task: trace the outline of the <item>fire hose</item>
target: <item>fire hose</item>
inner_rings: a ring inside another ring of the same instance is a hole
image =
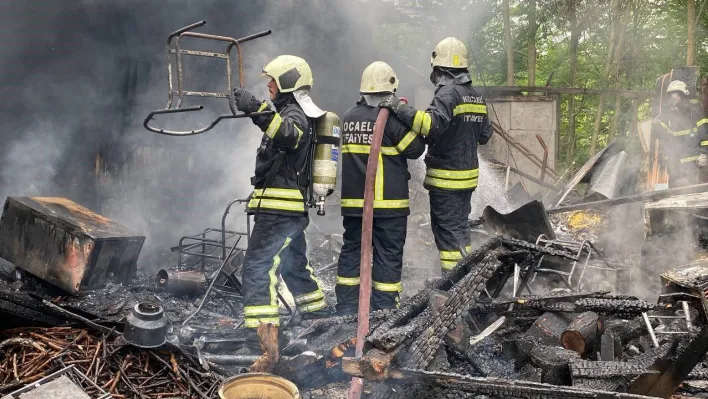
[[[374,195],[377,171],[382,139],[390,111],[382,107],[375,122],[368,159],[366,171],[362,217],[361,256],[360,261],[360,284],[355,355],[356,359],[362,359],[365,340],[369,330],[369,318],[371,291],[372,257],[372,240]],[[359,399],[363,390],[363,379],[353,376],[348,394],[348,399]],[[400,99],[407,103],[405,98]]]

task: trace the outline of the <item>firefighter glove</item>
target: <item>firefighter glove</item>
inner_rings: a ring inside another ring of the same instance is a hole
[[[379,104],[379,108],[386,108],[397,114],[399,112],[407,107],[407,105],[395,95],[391,94],[382,100]]]
[[[261,106],[261,102],[255,98],[255,96],[247,90],[240,88],[235,88],[233,91],[234,101],[238,110],[247,114],[253,113],[258,111]]]
[[[701,154],[698,158],[698,166],[702,168],[708,166],[708,155],[706,154]]]

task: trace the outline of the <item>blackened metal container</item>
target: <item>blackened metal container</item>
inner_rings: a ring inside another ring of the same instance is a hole
[[[123,336],[125,341],[134,346],[145,348],[155,348],[160,346],[165,343],[168,327],[168,321],[161,306],[145,303],[137,303],[127,318],[124,329]]]

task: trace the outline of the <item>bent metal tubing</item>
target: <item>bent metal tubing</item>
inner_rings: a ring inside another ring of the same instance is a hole
[[[177,30],[168,36],[166,49],[168,80],[168,100],[165,109],[154,111],[148,114],[143,123],[144,127],[149,131],[160,134],[176,136],[188,136],[203,133],[210,130],[222,120],[273,114],[269,111],[246,114],[237,112],[232,92],[233,90],[231,53],[235,47],[237,51],[237,64],[239,76],[239,87],[243,87],[244,83],[242,43],[272,34],[270,30],[265,31],[237,39],[229,37],[192,32],[191,31],[206,24],[206,21],[201,21]],[[150,122],[157,115],[201,111],[203,106],[181,108],[184,97],[199,97],[223,98],[228,100],[231,113],[218,116],[213,122],[201,128],[190,130],[170,130],[151,126]],[[185,90],[183,86],[184,76],[182,57],[186,55],[222,59],[226,60],[226,74],[227,88],[226,92],[213,92]],[[182,49],[180,42],[183,37],[217,41],[228,43],[227,50],[223,53]],[[174,88],[173,61],[176,66],[177,73],[176,80],[177,91]],[[176,105],[174,100],[177,96]]]

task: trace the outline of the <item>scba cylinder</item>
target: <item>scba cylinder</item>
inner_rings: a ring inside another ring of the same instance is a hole
[[[315,148],[312,177],[313,185],[312,189],[317,201],[318,211],[318,215],[324,215],[324,203],[325,197],[329,196],[335,190],[337,175],[337,169],[339,154],[339,141],[341,129],[341,122],[339,117],[333,112],[326,112],[324,115],[317,119],[315,133],[316,133],[317,141]]]

